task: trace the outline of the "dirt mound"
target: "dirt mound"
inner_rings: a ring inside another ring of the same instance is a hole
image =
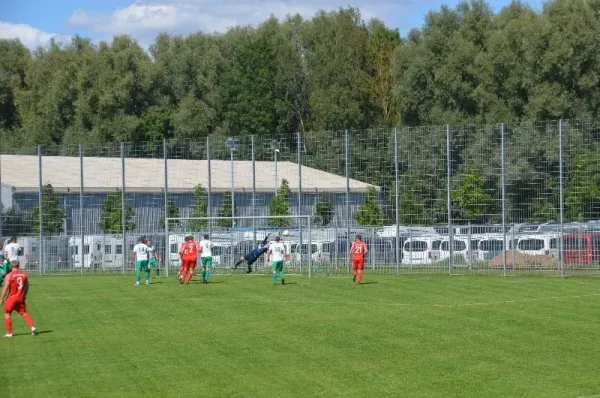
[[[520,268],[545,268],[556,269],[558,266],[558,260],[550,255],[543,255],[539,256],[529,255],[509,250],[506,253],[506,261],[507,267],[519,269]],[[489,268],[503,268],[503,258],[502,254],[500,254],[489,261]],[[513,260],[513,252],[514,254],[514,263]]]

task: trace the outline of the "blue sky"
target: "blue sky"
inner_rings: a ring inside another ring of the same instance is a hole
[[[108,40],[115,34],[128,34],[136,38],[144,45],[148,45],[159,32],[186,34],[193,31],[223,32],[230,26],[238,24],[254,24],[266,19],[271,13],[281,18],[288,14],[299,13],[305,17],[310,17],[319,9],[334,9],[350,5],[358,7],[366,18],[377,17],[385,21],[388,26],[396,28],[404,35],[412,28],[421,26],[428,10],[438,10],[444,4],[454,7],[459,0],[260,0],[0,0],[0,37],[18,37],[31,48],[46,44],[52,37],[62,40],[68,40],[70,36],[77,34],[97,40]],[[509,3],[509,0],[489,0],[490,4],[496,12]],[[536,9],[541,9],[543,0],[524,0]]]

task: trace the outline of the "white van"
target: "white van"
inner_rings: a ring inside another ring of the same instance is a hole
[[[480,240],[478,248],[477,258],[481,261],[487,261],[491,260],[499,255],[503,252],[505,245],[503,242],[503,236],[490,236]]]
[[[549,235],[526,235],[519,237],[517,245],[517,250],[522,253],[529,255],[540,256],[545,255],[549,255],[555,258],[558,258],[558,237],[555,235]]]
[[[429,264],[440,260],[440,248],[443,237],[439,236],[423,236],[421,237],[413,237],[406,240],[403,245],[402,252],[402,263],[411,265],[424,264]]]
[[[469,261],[469,256],[472,260],[477,258],[479,240],[480,238],[471,236],[469,240],[469,236],[453,236],[453,248],[454,256],[461,256],[465,261]],[[444,238],[441,243],[440,248],[440,260],[444,260],[450,258],[450,243],[448,238]]]

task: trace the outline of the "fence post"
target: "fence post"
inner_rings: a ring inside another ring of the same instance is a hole
[[[212,176],[211,159],[210,136],[207,136],[206,140],[206,144],[207,170],[208,177],[207,198],[207,216],[209,217],[211,216],[212,202]],[[212,240],[212,229],[211,220],[207,220],[208,224],[208,232]]]
[[[303,215],[302,208],[302,157],[301,152],[302,146],[301,137],[299,132],[297,132],[297,150],[298,172],[298,196],[297,201],[298,211],[298,215]],[[312,237],[309,231],[309,238],[308,245],[309,257],[312,256],[312,251],[311,249]],[[302,244],[303,236],[302,226],[300,226],[299,230],[300,248],[302,248]],[[302,272],[302,262],[300,262],[300,272]],[[311,273],[311,267],[309,267],[309,278]]]
[[[395,239],[395,254],[396,272],[398,276],[400,272],[400,259],[399,224],[400,201],[399,196],[399,167],[398,163],[399,159],[399,152],[398,144],[399,146],[398,133],[396,126],[394,129],[394,154],[395,176],[395,222],[396,226]]]
[[[452,224],[452,213],[451,190],[451,131],[450,126],[448,123],[446,126],[446,143],[447,171],[447,213],[448,237],[449,261],[449,274],[452,274],[454,265],[454,241],[453,236],[454,236]]]
[[[350,177],[350,143],[349,132],[347,128],[345,131],[345,166],[346,188],[346,221],[347,225],[346,248],[350,248],[350,183],[349,181]],[[349,256],[346,256],[346,264],[347,272],[350,272],[350,263]]]
[[[566,276],[564,260],[563,254],[564,252],[563,244],[564,228],[564,190],[563,192],[564,185],[563,144],[562,135],[563,131],[563,127],[562,118],[559,121],[559,206],[560,228],[560,233],[558,245],[559,251],[559,266],[561,270],[561,275],[563,278]]]
[[[44,246],[43,241],[44,236],[43,233],[44,218],[43,215],[43,185],[42,162],[42,145],[38,145],[38,177],[39,175],[38,184],[38,190],[39,212],[39,238],[38,251],[37,255],[39,271],[40,275],[44,274],[43,273],[42,267],[43,261],[42,257],[44,252],[43,247]]]
[[[121,167],[122,189],[122,203],[121,207],[122,215],[121,220],[122,224],[123,242],[122,261],[123,261],[122,269],[122,273],[125,274],[125,268],[127,260],[127,254],[128,252],[126,236],[126,215],[125,192],[126,185],[125,178],[125,143],[121,142],[120,146],[121,152]]]
[[[503,240],[504,244],[503,257],[503,276],[506,276],[507,261],[506,260],[506,195],[505,172],[505,139],[504,135],[505,129],[505,125],[503,122],[501,125],[501,192],[502,220]]]
[[[165,222],[164,221],[165,229],[165,253],[163,257],[164,258],[165,274],[168,278],[169,274],[170,256],[170,252],[169,231],[167,218],[169,217],[168,210],[168,156],[167,143],[166,139],[163,139],[163,150],[164,172],[164,200]],[[156,257],[156,252],[154,254]]]
[[[312,237],[311,224],[311,220],[309,216],[307,219],[308,237],[309,241],[308,246],[308,278],[312,277],[312,254],[311,245]],[[302,247],[302,242],[300,242],[300,247]]]
[[[251,134],[251,139],[252,173],[252,204],[251,202],[252,210],[252,214],[255,218],[256,214],[256,170],[255,147],[255,136]],[[256,247],[257,241],[256,221],[253,217],[252,221],[253,235],[253,247]]]
[[[84,235],[84,226],[83,222],[84,218],[83,215],[84,193],[84,179],[83,156],[83,148],[82,144],[79,144],[79,155],[80,177],[80,186],[79,209],[80,235],[81,242],[80,249],[81,256],[83,261]],[[83,262],[82,260],[81,265],[80,274],[83,275]]]

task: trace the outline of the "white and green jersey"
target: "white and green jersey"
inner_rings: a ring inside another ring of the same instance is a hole
[[[285,248],[284,244],[280,242],[275,242],[270,245],[269,251],[272,255],[271,260],[274,262],[282,262],[284,258]]]
[[[212,257],[212,242],[209,240],[201,240],[200,243],[201,254],[201,258]]]
[[[143,243],[138,243],[138,244],[134,246],[133,251],[136,255],[136,261],[144,261],[148,260],[148,246]]]
[[[18,260],[18,254],[20,250],[20,245],[17,243],[8,243],[4,248],[4,255],[7,260],[11,261]]]
[[[157,257],[156,256],[155,250],[153,246],[149,246],[147,249],[148,253],[148,257],[149,259],[153,259]]]

